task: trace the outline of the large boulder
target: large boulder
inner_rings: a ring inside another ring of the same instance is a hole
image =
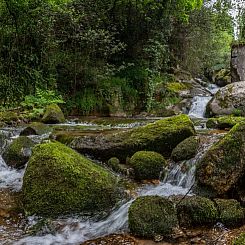
[[[146,196],[144,197],[140,197],[135,200],[129,209],[129,228],[132,234],[141,237],[152,238],[157,235],[167,236],[171,235],[173,229],[178,226],[178,222],[177,213],[173,203],[168,199],[163,197],[155,196]]]
[[[241,116],[245,116],[245,81],[240,81],[242,82],[238,82],[230,84],[222,88],[217,92],[213,98],[208,104],[207,109],[207,113],[209,116],[224,115],[238,114],[238,112]]]
[[[245,47],[244,43],[237,43],[239,44],[234,44],[232,45],[231,60],[231,74],[232,82],[234,82],[245,81],[245,68],[244,70],[245,62]]]
[[[214,83],[220,87],[223,87],[229,84],[231,84],[231,76],[230,71],[225,69],[220,69],[222,70],[219,70],[215,72],[214,73],[212,78]]]
[[[130,165],[133,167],[135,179],[140,180],[159,179],[161,173],[166,165],[166,161],[162,155],[158,153],[151,151],[141,151],[137,152],[132,156],[130,160]]]
[[[169,156],[178,143],[195,134],[195,130],[193,124],[187,115],[180,115],[177,116],[160,120],[141,127],[118,133],[104,135],[92,136],[81,136],[71,140],[69,146],[82,153],[88,154],[107,161],[112,157],[116,157],[123,161],[125,161],[127,157],[131,157],[135,152],[143,150],[154,151],[159,153],[165,156]]]
[[[177,161],[187,160],[193,157],[197,154],[197,152],[199,145],[199,138],[195,136],[191,136],[180,143],[176,146],[172,152],[171,157],[174,161],[179,162]]]
[[[108,171],[69,148],[62,144],[57,142],[47,142],[49,143],[40,144],[33,148],[33,153],[28,164],[23,181],[23,206],[26,212],[31,215],[34,214],[46,216],[52,216],[63,215],[73,213],[82,213],[86,212],[91,213],[108,210],[114,206],[120,193],[118,189],[117,178]]]
[[[209,199],[204,197],[196,196],[192,196],[190,197],[186,197],[177,204],[177,210],[178,214],[179,222],[182,227],[192,227],[198,225],[211,225],[215,223],[217,221],[218,217],[218,212],[216,208],[214,203]]]
[[[33,122],[21,131],[20,135],[23,136],[36,135],[40,135],[45,134],[51,131],[50,127],[49,126],[44,124],[45,123],[37,122]]]
[[[238,123],[240,123],[245,122],[245,117],[237,117],[233,116],[229,115],[231,116],[225,116],[214,118],[209,118],[206,123],[207,128],[221,129],[221,130],[229,128],[227,129],[229,129],[236,125]]]
[[[203,157],[199,162],[197,166],[196,174],[196,178],[199,191],[201,190],[205,190],[205,192],[215,196],[222,196],[230,190],[244,177],[245,165],[245,124],[236,124],[227,135],[209,149]]]
[[[8,165],[15,168],[22,168],[26,164],[29,159],[29,158],[31,155],[31,149],[34,145],[34,143],[32,140],[25,136],[21,136],[17,138],[13,140],[13,141],[7,148],[3,154],[3,158],[7,164]]]
[[[65,122],[65,118],[63,113],[60,108],[57,104],[51,104],[46,107],[45,112],[42,119],[42,122],[50,124],[62,123]]]

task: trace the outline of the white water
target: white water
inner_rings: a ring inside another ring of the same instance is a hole
[[[212,98],[212,96],[195,96],[192,101],[192,105],[191,107],[188,115],[193,118],[205,118],[206,109],[207,105]],[[219,87],[218,86],[214,84],[210,84],[207,88],[207,89],[210,93],[212,95],[216,94],[219,89]]]

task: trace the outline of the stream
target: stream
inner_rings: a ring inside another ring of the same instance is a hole
[[[1,156],[8,145],[14,138],[18,137],[23,128],[4,128],[0,130],[2,136],[0,139],[0,244],[5,245],[57,245],[55,244],[77,245],[87,240],[96,238],[115,233],[124,233],[128,231],[128,209],[137,196],[141,196],[156,195],[166,197],[177,195],[192,195],[191,188],[193,186],[195,179],[194,175],[197,162],[203,155],[223,134],[211,134],[207,133],[201,134],[201,143],[197,155],[192,159],[176,163],[170,162],[165,178],[158,184],[146,184],[138,186],[133,197],[129,200],[122,200],[117,206],[108,216],[100,220],[93,218],[86,218],[77,216],[63,217],[56,219],[43,220],[41,217],[36,217],[32,216],[26,218],[19,214],[10,215],[3,213],[5,206],[11,205],[13,195],[21,190],[25,169],[18,170],[11,168],[6,164]],[[68,131],[76,134],[78,133],[82,135],[113,132],[141,126],[160,118],[150,119],[151,120],[139,119],[133,121],[129,120],[123,123],[119,123],[112,120],[108,122],[104,119],[80,122],[73,121],[63,124],[53,126],[57,132]],[[210,86],[210,96],[198,96],[194,97],[189,116],[196,118],[204,118],[206,107],[212,96],[219,89],[215,86]],[[27,136],[37,143],[49,138],[49,134],[45,134],[40,136]],[[30,230],[44,220],[44,225],[35,235],[31,235]]]

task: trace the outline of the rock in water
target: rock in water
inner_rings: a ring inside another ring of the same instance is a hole
[[[15,168],[22,168],[26,164],[29,159],[29,158],[31,155],[31,149],[34,145],[34,143],[32,140],[25,136],[21,136],[17,138],[13,140],[13,141],[6,150],[3,154],[3,158],[7,164],[8,165]]]
[[[195,156],[197,153],[199,145],[199,138],[195,136],[191,136],[180,143],[174,149],[171,155],[171,157],[174,161],[179,162],[177,161],[187,160]]]
[[[169,157],[173,149],[183,140],[195,134],[194,125],[186,114],[177,116],[160,120],[154,123],[124,132],[114,134],[94,136],[87,136],[85,137],[81,136],[71,140],[70,146],[80,152],[92,155],[107,161],[112,157],[117,157],[123,162],[127,157],[131,157],[135,152],[143,150],[154,151]]]
[[[57,142],[52,142],[37,145],[33,150],[33,154],[29,162],[24,176],[23,185],[23,204],[25,211],[29,214],[34,214],[46,216],[54,216],[75,213],[86,212],[90,213],[107,210],[113,207],[117,201],[119,196],[119,192],[116,178],[108,171],[69,148]]]
[[[130,165],[134,170],[135,179],[140,180],[142,180],[159,179],[160,175],[164,168],[167,164],[166,161],[162,155],[158,153],[150,151],[139,151],[134,154],[130,160]]]
[[[243,116],[245,115],[245,81],[240,81],[242,82],[238,82],[230,84],[222,88],[217,92],[212,100],[208,103],[207,110],[207,114],[211,116],[222,115],[230,115],[234,113]]]
[[[42,119],[42,122],[52,124],[60,123],[65,122],[65,118],[63,113],[60,108],[57,104],[51,104],[46,107],[44,115]]]
[[[212,195],[217,196],[217,195],[221,196],[228,192],[232,188],[244,177],[245,165],[245,124],[236,124],[231,130],[225,137],[211,147],[206,153],[200,161],[197,166],[196,175],[197,183],[200,190],[205,190]]]
[[[176,210],[173,203],[168,199],[163,197],[155,196],[146,196],[144,197],[140,197],[135,200],[129,209],[129,227],[132,234],[140,237],[153,238],[157,235],[161,235],[165,237],[170,236],[174,228],[176,228],[178,225],[177,211]]]
[[[49,126],[39,122],[33,122],[24,129],[23,130],[20,134],[22,136],[37,135],[41,135],[49,132],[50,130],[51,132],[51,128]]]

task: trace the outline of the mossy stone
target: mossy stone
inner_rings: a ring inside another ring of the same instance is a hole
[[[218,210],[219,214],[219,220],[225,225],[230,227],[234,227],[238,226],[242,224],[244,220],[244,211],[240,204],[237,200],[231,199],[214,199],[214,201]]]
[[[50,127],[44,124],[45,123],[37,122],[33,122],[24,129],[22,131],[20,134],[22,136],[36,135],[40,135],[48,133],[50,131],[51,131]]]
[[[28,161],[31,154],[31,149],[34,145],[34,143],[32,140],[25,136],[21,136],[17,138],[13,140],[13,141],[8,147],[3,154],[3,158],[7,164],[8,165],[15,168],[22,168],[27,162]]]
[[[131,157],[135,152],[144,150],[157,152],[167,157],[171,155],[172,150],[183,140],[195,134],[194,126],[190,119],[187,115],[179,115],[173,117],[160,120],[141,127],[118,133],[96,136],[76,137],[70,144],[71,147],[82,153],[86,153],[106,161],[112,157],[116,157],[120,159],[121,163],[125,161],[127,157]]]
[[[221,196],[228,192],[239,180],[244,174],[245,168],[245,124],[237,124],[232,128],[228,134],[215,144],[209,149],[198,163],[196,171],[196,178],[199,189],[203,188],[210,189],[211,192],[216,193],[216,196]]]
[[[245,233],[241,233],[233,242],[232,245],[245,245]]]
[[[130,166],[134,169],[134,173],[135,179],[140,180],[155,179],[159,179],[161,173],[166,165],[166,161],[162,155],[158,153],[151,151],[139,151],[134,154],[130,160]]]
[[[218,217],[218,212],[216,208],[214,203],[209,199],[204,197],[196,196],[192,196],[190,197],[186,197],[178,203],[177,208],[178,215],[180,226],[185,227],[194,227],[197,225],[211,225],[215,223],[217,221]]]
[[[52,124],[61,123],[65,122],[65,118],[63,113],[59,106],[56,104],[51,104],[46,107],[45,112],[42,119],[42,122]]]
[[[199,145],[199,138],[194,136],[191,136],[180,143],[176,146],[172,152],[171,157],[174,161],[179,162],[177,161],[187,160],[193,157],[197,154],[197,152]]]
[[[118,199],[120,193],[118,188],[117,179],[114,175],[102,167],[94,163],[68,147],[58,142],[47,142],[49,143],[40,144],[34,147],[33,152],[28,164],[23,181],[23,205],[26,212],[30,215],[35,214],[45,216],[53,216],[78,213],[91,213],[108,210],[114,206]]]
[[[166,198],[157,196],[147,196],[143,197],[140,197],[135,200],[130,207],[128,215],[129,219],[129,226],[130,232],[134,235],[147,238],[152,238],[157,235],[161,235],[165,237],[170,235],[175,227],[179,226],[178,225],[177,213],[175,208],[173,202],[172,202]]]
[[[207,128],[222,129],[220,130],[224,129],[229,128],[229,129],[236,125],[238,123],[244,123],[245,121],[245,117],[241,117],[227,116],[222,116],[224,117],[213,118],[209,118],[206,124]]]
[[[107,163],[107,166],[113,170],[114,171],[118,173],[124,174],[126,175],[128,174],[128,170],[126,166],[124,164],[120,164],[120,160],[118,158],[114,157],[113,157],[109,159]]]
[[[0,113],[0,121],[5,123],[8,124],[12,124],[18,121],[19,119],[19,117],[17,113],[12,111],[3,111],[1,112]]]

